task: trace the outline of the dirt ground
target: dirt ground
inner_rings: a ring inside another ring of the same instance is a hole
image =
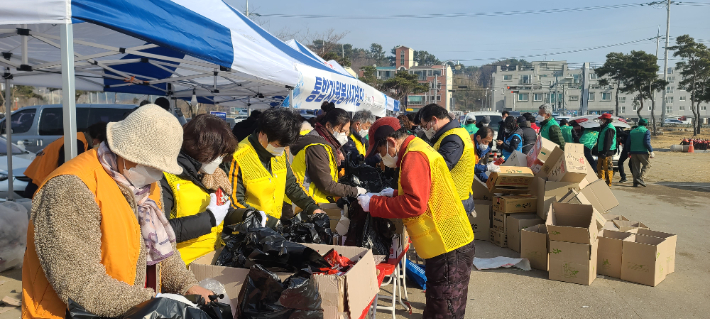
[[[646,182],[657,183],[661,182],[706,183],[710,183],[710,152],[683,153],[675,152],[666,152],[656,151],[655,158],[651,159],[651,167],[647,173]],[[628,160],[624,163],[628,181],[631,180],[631,173],[628,167]],[[615,173],[615,180],[619,180],[619,174]]]
[[[692,128],[676,127],[662,127],[663,134],[656,136],[652,136],[652,146],[655,148],[659,148],[666,149],[673,145],[679,144],[685,138],[693,138]],[[695,138],[702,139],[710,139],[710,128],[701,128],[701,134]]]

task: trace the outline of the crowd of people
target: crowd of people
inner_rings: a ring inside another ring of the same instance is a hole
[[[528,153],[541,135],[564,149],[566,143],[584,143],[585,156],[610,186],[613,173],[611,158],[621,146],[620,173],[625,183],[623,164],[628,158],[635,185],[645,186],[644,176],[654,155],[645,119],[627,134],[616,129],[607,113],[600,117],[601,129],[583,129],[577,122],[555,121],[550,105],[540,106],[537,116],[527,112],[516,118],[504,111],[496,139],[489,118],[466,117],[462,124],[436,103],[427,105],[414,114],[377,118],[369,111],[350,113],[326,101],[317,117],[307,120],[288,109],[276,108],[254,112],[231,129],[224,120],[209,114],[198,115],[183,125],[161,105],[143,104],[120,122],[95,124],[77,138],[80,155],[66,162],[62,156],[63,137],[48,146],[27,170],[34,186],[27,189],[34,198],[28,233],[28,245],[23,268],[23,318],[63,318],[69,298],[83,306],[87,311],[103,317],[117,317],[133,306],[156,296],[172,294],[201,294],[208,300],[209,291],[199,286],[186,265],[224,245],[220,235],[224,227],[258,215],[263,227],[275,227],[279,221],[299,215],[325,214],[320,206],[343,197],[351,198],[374,217],[402,219],[417,253],[426,260],[427,285],[424,318],[445,314],[452,318],[464,317],[470,275],[475,248],[470,220],[475,216],[472,186],[475,178],[485,182],[489,174],[500,169],[489,157],[494,142],[505,159],[516,151]],[[355,160],[381,169],[395,177],[392,186],[376,194],[366,189],[339,182],[344,161]]]

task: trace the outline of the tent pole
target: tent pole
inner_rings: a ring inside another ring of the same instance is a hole
[[[28,36],[22,36],[22,64],[28,64]],[[27,29],[27,26],[28,25],[24,24],[21,26],[25,29]]]
[[[64,137],[65,162],[77,156],[77,151],[76,142],[77,138],[76,125],[75,77],[74,62],[73,29],[73,25],[70,23],[60,25],[60,39],[62,70],[62,98]]]
[[[293,109],[294,108],[293,93],[293,88],[290,88],[289,91],[289,108]]]
[[[6,67],[5,82],[5,109],[6,139],[7,147],[6,151],[7,155],[7,166],[8,188],[7,200],[12,201],[14,197],[13,172],[12,159],[13,161],[12,152],[12,132],[11,125],[12,93],[11,82],[12,76],[9,71],[10,69]]]

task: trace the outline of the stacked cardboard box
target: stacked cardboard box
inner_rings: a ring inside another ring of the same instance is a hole
[[[483,240],[485,241],[490,240],[490,235],[492,216],[491,217],[492,212],[491,208],[493,203],[489,200],[474,200],[475,210],[474,208],[475,216],[469,216],[474,235],[474,240]]]
[[[530,185],[534,178],[532,171],[527,167],[513,166],[501,166],[499,172],[491,173],[486,184],[489,194],[495,194],[492,200],[491,228],[489,237],[491,242],[503,248],[508,247],[507,217],[511,214],[528,213],[530,212],[535,213],[537,208],[537,201],[536,197],[529,195],[530,191]],[[515,156],[511,156],[507,162],[509,165],[512,160],[524,164],[525,155],[519,152]],[[519,235],[516,235],[517,240],[519,241]]]

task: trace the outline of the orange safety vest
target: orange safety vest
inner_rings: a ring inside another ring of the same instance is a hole
[[[135,213],[114,180],[104,169],[98,160],[96,150],[90,150],[67,162],[48,176],[46,180],[62,175],[73,175],[78,176],[95,196],[95,200],[101,210],[101,223],[100,230],[102,235],[101,252],[101,263],[105,268],[107,275],[132,286],[136,280],[136,268],[140,256],[141,244],[141,230]],[[39,261],[34,243],[34,225],[30,219],[28,230],[27,246],[22,269],[22,318],[42,318],[61,319],[65,317],[67,306],[59,297],[47,279]],[[161,194],[158,182],[152,184],[149,197],[162,207],[160,200]]]
[[[41,151],[37,155],[37,156],[27,168],[24,173],[24,175],[30,178],[35,185],[41,185],[47,176],[58,167],[57,163],[59,156],[59,152],[64,143],[64,137],[60,137],[48,145]],[[88,144],[84,133],[77,133],[77,139],[83,142],[84,147],[83,152],[87,151]]]

